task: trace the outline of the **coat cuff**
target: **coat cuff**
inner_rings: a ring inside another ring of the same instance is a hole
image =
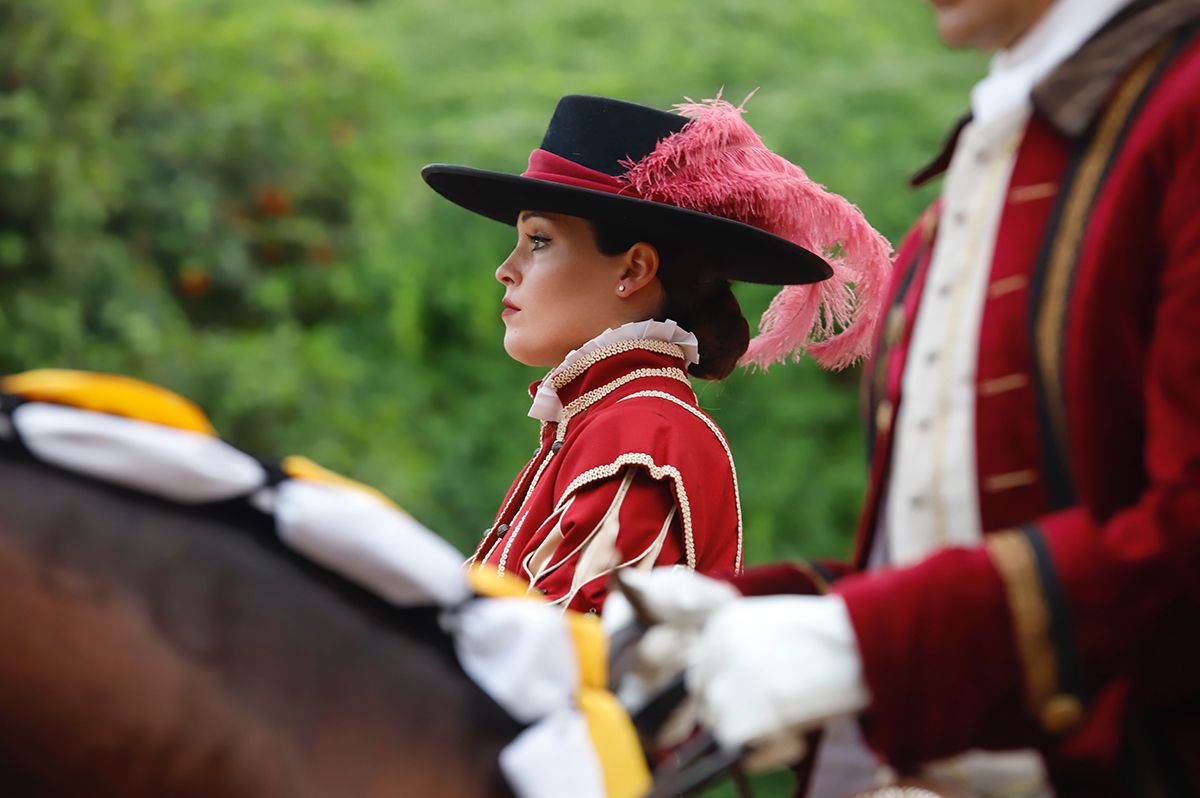
[[[1084,681],[1074,641],[1069,611],[1042,533],[1032,524],[1017,529],[991,534],[985,540],[986,549],[1003,583],[1012,621],[1013,635],[1023,674],[1026,708],[1046,732],[1057,735],[1072,731],[1083,719],[1085,702]]]
[[[1084,719],[1086,698],[1068,609],[1041,530],[1031,526],[987,535],[983,547],[944,550],[915,565],[844,577],[834,590],[844,597],[860,644],[865,678],[874,700],[862,724],[871,746],[900,769],[976,747],[1003,748],[1050,744],[1052,737],[1074,731]]]
[[[873,701],[862,722],[865,735],[872,747],[900,771],[973,747],[1006,747],[1028,743],[1031,725],[1022,707],[1021,665],[1012,641],[1012,626],[1003,581],[987,552],[982,548],[944,550],[913,566],[847,576],[834,588],[846,602],[859,644],[865,680]]]

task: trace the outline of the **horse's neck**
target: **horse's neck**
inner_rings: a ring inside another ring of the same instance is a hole
[[[0,779],[25,779],[35,794],[288,796],[413,794],[482,795],[503,793],[495,756],[516,729],[461,673],[433,635],[409,634],[381,602],[273,546],[268,528],[251,513],[215,519],[84,482],[25,462],[0,461],[0,635],[5,653],[0,662]]]

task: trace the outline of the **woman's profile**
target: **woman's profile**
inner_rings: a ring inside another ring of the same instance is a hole
[[[559,101],[544,138],[521,176],[444,164],[427,165],[422,176],[437,193],[471,211],[516,227],[518,243],[494,274],[504,288],[502,307],[505,352],[521,363],[550,370],[531,390],[531,416],[542,422],[537,451],[517,476],[471,560],[519,576],[553,602],[582,612],[599,608],[613,568],[680,564],[715,576],[740,573],[744,556],[738,482],[730,449],[720,429],[699,406],[688,377],[722,380],[742,361],[765,365],[807,351],[827,366],[842,368],[864,351],[877,317],[876,298],[889,266],[889,246],[852,205],[810,181],[800,168],[768,150],[742,117],[742,111],[721,100],[683,105],[674,113],[601,97],[569,96]],[[788,286],[774,300],[754,341],[729,283],[737,280]]]

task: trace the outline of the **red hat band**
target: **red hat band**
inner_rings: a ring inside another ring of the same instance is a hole
[[[640,194],[619,178],[581,165],[541,148],[531,151],[527,170],[520,176],[540,180],[608,193],[640,198]]]

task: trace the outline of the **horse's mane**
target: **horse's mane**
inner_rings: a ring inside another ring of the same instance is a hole
[[[370,794],[381,779],[360,771],[377,761],[378,775],[391,774],[385,794],[456,793],[455,787],[423,773],[458,768],[464,795],[502,792],[496,753],[517,732],[517,725],[461,672],[434,608],[399,609],[285,547],[275,535],[272,519],[241,500],[188,508],[36,463],[12,446],[0,446],[0,605],[0,635],[11,654],[0,673],[0,783],[40,785],[29,794],[67,794],[87,784],[89,794],[138,794],[279,795]],[[135,670],[109,695],[89,681],[93,673],[122,665],[127,658]],[[70,627],[76,617],[114,619],[112,635]],[[452,761],[454,746],[466,747],[470,759]],[[140,645],[156,653],[145,661],[136,655]],[[147,701],[145,719],[139,721],[139,694]],[[175,701],[168,713],[150,702]],[[396,774],[411,771],[407,789]]]

